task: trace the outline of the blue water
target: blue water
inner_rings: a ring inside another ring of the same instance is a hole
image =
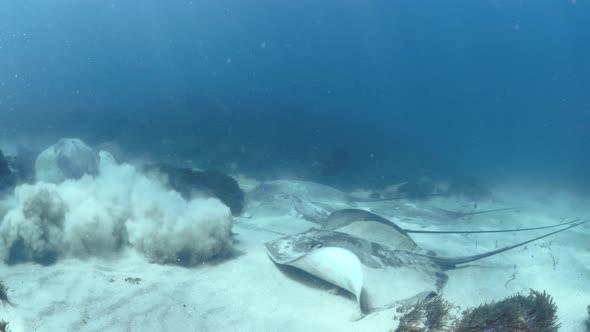
[[[115,140],[137,155],[149,154],[180,161],[194,160],[203,167],[236,170],[269,177],[291,175],[343,186],[377,186],[421,175],[491,183],[512,178],[584,192],[590,183],[590,3],[586,0],[470,1],[260,1],[226,0],[188,1],[65,1],[4,0],[0,6],[0,135],[3,144],[44,140],[50,145],[60,136],[77,136],[93,144]]]

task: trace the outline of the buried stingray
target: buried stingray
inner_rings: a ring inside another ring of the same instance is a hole
[[[401,200],[415,197],[404,196],[375,199],[356,197],[329,186],[313,182],[297,180],[275,180],[262,183],[246,194],[246,201],[251,213],[261,208],[267,214],[273,210],[282,216],[286,210],[293,210],[299,213],[303,218],[315,223],[322,224],[331,213],[337,210],[355,207],[362,203],[366,204]],[[452,211],[436,208],[416,208],[411,205],[395,203],[395,208],[404,215],[433,219],[452,220],[474,215],[517,209],[516,207],[468,211],[464,212]],[[435,196],[435,194],[422,197]]]
[[[365,314],[382,309],[390,308],[410,299],[441,291],[448,279],[445,271],[461,265],[498,254],[586,223],[590,220],[570,224],[566,227],[513,245],[476,255],[455,257],[441,257],[425,254],[417,247],[413,250],[398,249],[399,238],[391,240],[397,243],[386,245],[366,240],[356,236],[335,230],[327,230],[311,229],[302,233],[287,236],[265,243],[267,253],[273,262],[279,265],[292,266],[341,288],[353,294],[358,304],[361,314]],[[401,236],[410,238],[407,234]]]
[[[385,202],[403,199],[418,198],[422,198],[434,196],[442,196],[445,194],[437,194],[435,193],[418,196],[410,196],[406,195],[393,197],[381,198],[370,198],[358,197],[351,195],[329,186],[309,181],[299,180],[274,180],[261,183],[248,194],[248,198],[257,201],[268,199],[274,199],[278,196],[284,196],[288,195],[302,197],[316,202],[337,201],[350,204],[368,202]]]

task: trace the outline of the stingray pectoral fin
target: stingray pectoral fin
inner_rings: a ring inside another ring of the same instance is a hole
[[[543,235],[538,237],[534,238],[509,246],[504,247],[499,249],[476,255],[471,256],[457,257],[445,257],[427,256],[435,263],[444,268],[453,268],[458,265],[467,263],[488,257],[507,251],[550,236],[584,224],[590,222],[590,219],[584,221],[576,223],[562,229],[552,232]]]
[[[301,257],[286,264],[300,269],[323,280],[328,282],[348,291],[354,295],[360,308],[361,304],[361,296],[363,285],[363,270],[362,265],[358,257],[350,251],[339,247],[324,247],[312,251]]]

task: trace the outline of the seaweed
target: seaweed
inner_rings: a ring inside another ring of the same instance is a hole
[[[0,303],[4,304],[2,305],[11,304],[7,294],[8,289],[0,280]]]
[[[449,314],[450,308],[451,310],[451,305],[440,296],[436,296],[435,298],[425,304],[426,320],[426,325],[429,331],[439,331],[446,327],[445,321]]]
[[[142,280],[141,278],[128,277],[124,279],[125,282],[136,285],[139,285]]]
[[[401,307],[398,311],[404,313],[395,332],[478,332],[482,331],[491,332],[509,331],[514,332],[556,332],[560,326],[556,313],[557,308],[551,296],[545,292],[541,293],[530,289],[530,294],[526,296],[518,294],[509,297],[501,301],[482,305],[472,310],[463,312],[461,319],[451,316],[451,309],[459,309],[446,301],[439,295],[428,301],[421,301],[415,304]],[[587,331],[590,332],[590,317],[586,322]],[[590,305],[587,311],[590,315]]]
[[[449,313],[452,307],[452,305],[446,301],[439,295],[431,299],[417,302],[416,304],[402,307],[401,310],[405,314],[401,317],[399,326],[394,332],[436,332],[449,331]]]
[[[424,330],[421,325],[423,317],[423,308],[420,302],[415,305],[407,307],[402,307],[401,311],[405,311],[404,315],[400,318],[400,322],[395,332],[423,332]]]
[[[0,320],[0,332],[9,332],[11,331],[9,327],[9,323],[3,320]]]
[[[560,325],[556,314],[557,308],[551,296],[545,292],[541,293],[531,289],[529,296],[517,294],[501,301],[481,305],[472,311],[466,313],[457,325],[455,332],[486,331],[540,332],[556,332]]]

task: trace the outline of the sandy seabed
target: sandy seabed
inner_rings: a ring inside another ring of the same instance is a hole
[[[232,257],[191,267],[155,264],[131,248],[110,257],[82,259],[65,259],[48,266],[31,263],[2,266],[1,278],[13,303],[2,308],[0,318],[8,320],[13,331],[391,331],[397,326],[395,308],[373,313],[357,321],[350,320],[356,310],[354,298],[320,282],[303,282],[280,269],[268,258],[262,243],[281,237],[276,233],[291,234],[306,230],[315,225],[293,211],[281,214],[274,213],[246,210],[245,217],[237,218],[233,227],[235,252]],[[562,331],[582,331],[587,307],[590,303],[590,226],[584,225],[508,252],[478,261],[448,272],[449,280],[442,293],[445,299],[465,309],[521,292],[526,295],[530,289],[548,292],[556,301]],[[434,221],[418,217],[406,218],[390,203],[366,203],[361,205],[392,219],[404,228],[445,229],[495,229],[542,226],[557,223],[564,218],[590,218],[590,203],[567,193],[556,193],[541,199],[533,193],[506,188],[497,188],[494,200],[478,202],[481,209],[511,206],[523,206],[517,210],[475,216],[447,222]],[[546,230],[528,232],[461,235],[412,235],[420,246],[444,256],[463,256],[491,250],[543,234]],[[427,201],[399,203],[416,206],[434,206],[451,210],[464,210],[472,207],[474,202],[447,198],[436,198]]]

